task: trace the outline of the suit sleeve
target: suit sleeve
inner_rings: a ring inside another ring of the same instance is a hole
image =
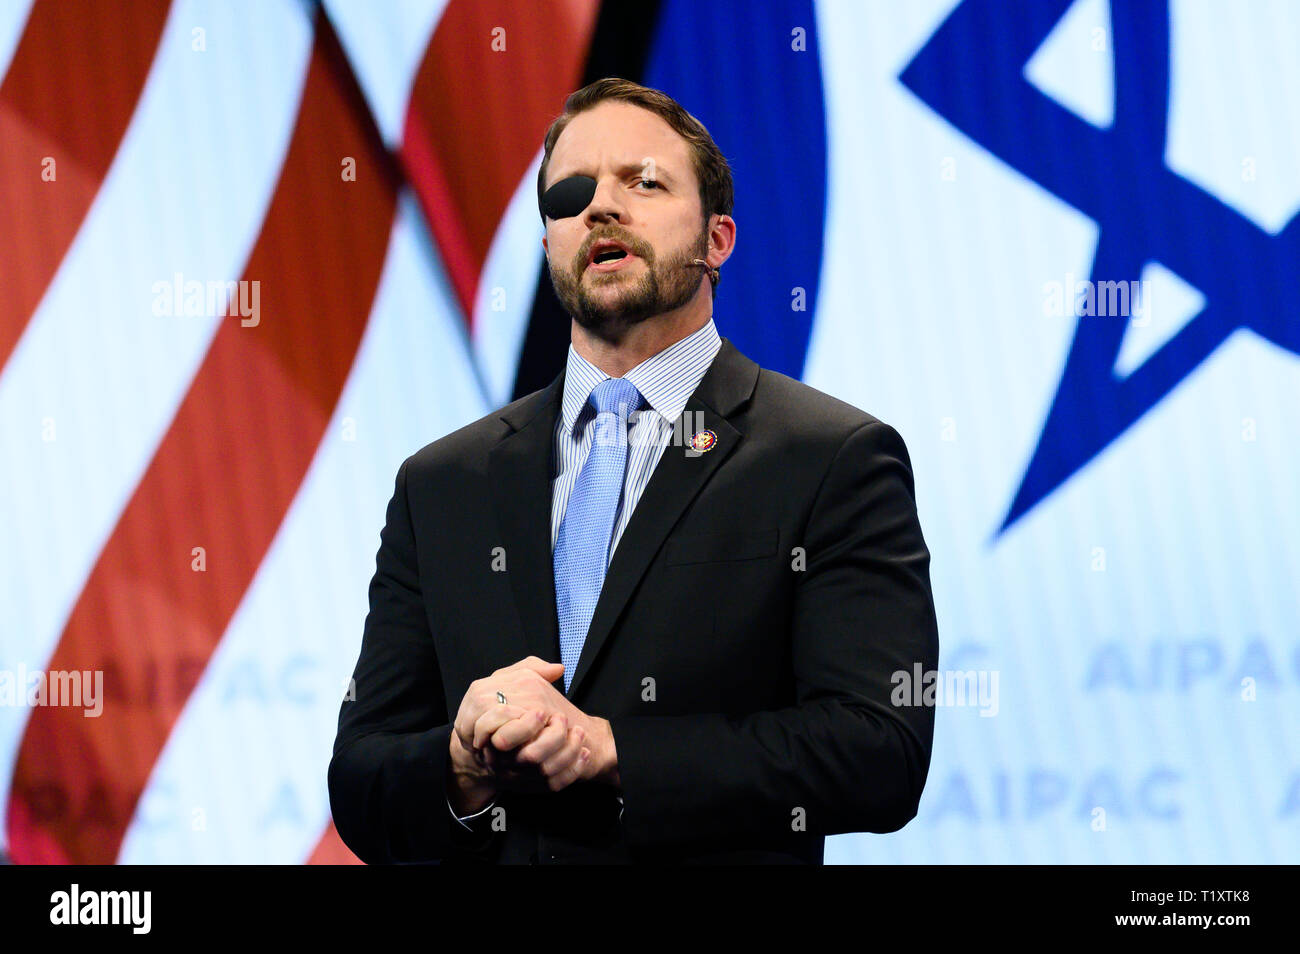
[[[445,784],[449,768],[450,731],[444,690],[419,584],[415,543],[407,496],[408,461],[399,469],[369,590],[369,609],[350,694],[343,701],[327,779],[332,815],[343,842],[366,863],[424,863],[444,860],[481,848],[484,838],[467,831],[448,810]]]
[[[825,834],[896,831],[915,816],[929,766],[934,720],[933,706],[893,705],[894,673],[932,672],[938,665],[937,625],[929,579],[929,557],[917,516],[910,460],[900,435],[887,424],[873,420],[854,431],[834,456],[812,506],[805,534],[806,569],[797,573],[789,641],[797,704],[784,709],[737,715],[712,714],[610,718],[625,806],[622,825],[631,845],[649,845],[790,832],[799,817],[809,832]]]

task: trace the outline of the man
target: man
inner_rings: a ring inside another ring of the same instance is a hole
[[[538,184],[550,278],[573,323],[567,366],[552,384],[423,448],[401,466],[381,539],[353,697],[343,703],[328,780],[334,819],[344,841],[366,862],[821,862],[828,833],[896,831],[914,816],[929,767],[934,710],[891,703],[896,676],[937,667],[937,630],[908,454],[897,432],[868,414],[754,363],[718,335],[711,316],[720,267],[735,249],[731,173],[706,129],[668,96],[624,80],[606,78],[573,94],[546,137]]]

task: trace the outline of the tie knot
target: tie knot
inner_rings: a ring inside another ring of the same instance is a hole
[[[629,416],[641,406],[642,396],[634,384],[624,378],[611,378],[603,381],[592,390],[589,400],[598,415],[611,412],[625,416]]]

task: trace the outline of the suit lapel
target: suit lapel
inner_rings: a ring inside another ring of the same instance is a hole
[[[488,470],[506,558],[506,567],[523,630],[524,656],[533,655],[552,662],[560,659],[550,531],[551,509],[551,462],[555,426],[563,392],[564,371],[551,384],[531,398],[503,410],[500,416],[513,430],[489,452]]]
[[[573,699],[630,598],[671,529],[710,478],[735,449],[744,435],[726,419],[751,396],[760,368],[723,337],[720,350],[686,406],[675,433],[683,436],[678,444],[670,440],[621,537],[607,574],[568,694]],[[686,445],[694,434],[707,428],[717,435],[716,445],[704,453],[688,455]],[[553,569],[548,547],[546,564],[551,576],[550,620],[558,631],[554,606]],[[549,517],[549,497],[545,514]]]

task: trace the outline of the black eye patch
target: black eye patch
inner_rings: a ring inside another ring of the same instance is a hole
[[[543,218],[561,219],[578,215],[592,202],[596,189],[596,179],[583,175],[574,175],[561,180],[546,190],[541,199],[540,208]]]

